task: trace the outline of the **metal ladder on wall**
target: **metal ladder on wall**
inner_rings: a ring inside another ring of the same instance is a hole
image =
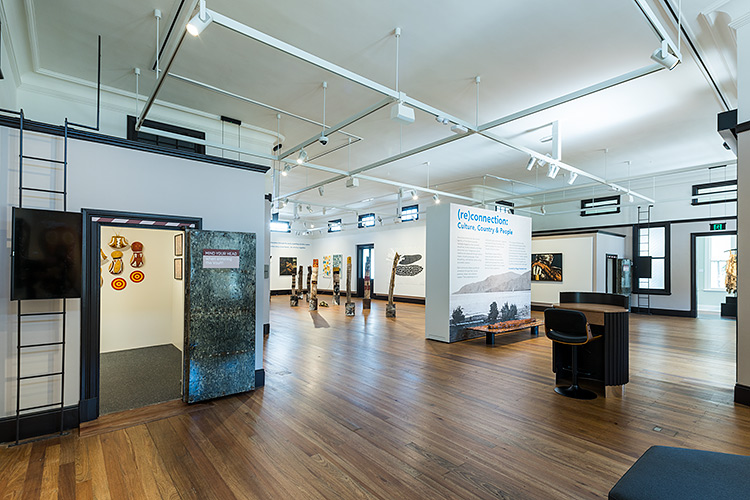
[[[637,207],[638,213],[638,221],[637,226],[638,256],[646,256],[650,255],[650,222],[652,205],[649,205],[645,208],[639,206]],[[643,313],[645,308],[645,313],[651,315],[650,302],[650,294],[646,293],[637,293],[637,305],[639,313]],[[641,228],[645,223],[646,231],[644,235],[641,235]],[[644,247],[646,255],[641,255]]]
[[[62,298],[62,310],[49,312],[34,312],[24,313],[22,305],[25,301],[17,300],[17,361],[16,380],[15,445],[20,444],[21,432],[21,420],[33,416],[38,416],[38,413],[26,413],[31,411],[57,407],[56,413],[59,413],[59,435],[64,435],[64,404],[67,306],[66,299]],[[22,108],[20,112],[5,110],[0,110],[7,113],[19,115],[19,171],[18,208],[23,208],[24,192],[44,193],[52,196],[62,196],[63,211],[67,211],[67,166],[69,121],[65,119],[64,134],[64,151],[62,160],[50,158],[45,158],[24,154],[24,114]],[[28,187],[24,185],[24,160],[40,161],[63,166],[63,190]],[[21,407],[22,391],[22,380],[50,378],[60,376],[60,401],[28,407]],[[23,344],[23,328],[26,318],[55,317],[59,317],[62,323],[61,328],[61,339],[57,341],[28,344]],[[56,371],[31,375],[21,375],[24,355],[29,354],[29,350],[43,347],[58,347],[60,356],[60,371]]]

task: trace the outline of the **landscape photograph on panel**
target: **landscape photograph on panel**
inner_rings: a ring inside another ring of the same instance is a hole
[[[563,278],[563,269],[562,265],[563,253],[541,253],[539,254],[532,254],[531,265],[531,276],[533,281],[562,282]]]
[[[279,257],[280,269],[280,276],[290,276],[294,274],[297,266],[297,257]]]
[[[530,318],[531,282],[530,256],[531,220],[525,217],[456,205],[451,214],[452,239],[451,260],[456,264],[451,268],[450,325],[450,342],[482,336],[465,328],[505,321]]]

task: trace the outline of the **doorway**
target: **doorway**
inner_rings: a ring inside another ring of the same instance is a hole
[[[101,265],[100,294],[100,416],[182,398],[184,290],[181,268],[177,273],[176,262],[181,266],[182,244],[184,232],[175,228],[120,227],[102,224],[100,230]]]
[[[366,265],[369,260],[370,267],[370,285],[371,295],[374,288],[374,244],[365,244],[361,245],[357,245],[357,271],[356,294],[357,297],[364,297],[364,282]]]
[[[109,265],[102,269],[102,232],[115,227],[124,232],[125,228],[146,227],[171,230],[189,228],[202,229],[202,222],[200,218],[123,212],[94,209],[83,209],[83,264],[84,276],[81,300],[81,375],[79,417],[81,423],[96,419],[100,415],[99,397],[100,399],[101,315],[101,307],[102,271],[109,272]],[[148,267],[144,266],[144,282],[149,279]],[[144,257],[150,265],[148,250],[144,246]],[[114,250],[106,246],[109,259]],[[126,283],[126,287],[133,285],[132,281]],[[129,269],[127,279],[134,270]],[[129,258],[124,264],[129,264]]]
[[[734,299],[726,290],[727,265],[732,254],[736,253],[737,243],[736,232],[727,233],[700,233],[692,235],[692,263],[693,285],[691,305],[692,311],[696,317],[719,316],[722,312],[722,307],[727,313],[727,306],[722,304],[732,303]],[[727,317],[734,317],[726,314],[721,315]]]

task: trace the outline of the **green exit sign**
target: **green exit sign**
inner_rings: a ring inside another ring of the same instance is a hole
[[[723,223],[711,223],[710,225],[710,229],[711,231],[715,231],[726,230],[726,222],[721,222]]]

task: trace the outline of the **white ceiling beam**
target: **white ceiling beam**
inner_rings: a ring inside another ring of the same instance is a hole
[[[288,194],[284,197],[294,196],[346,178],[405,158],[424,152],[449,143],[473,134],[468,134],[455,134],[439,140],[384,159],[347,172],[342,171],[343,174],[314,184]]]
[[[513,144],[489,132],[485,131],[479,133],[483,136],[505,146],[526,154],[535,158],[557,166],[567,171],[576,173],[580,176],[590,179],[619,191],[638,197],[650,203],[656,202],[650,198],[599,177],[555,159],[520,145]]]
[[[162,58],[163,70],[164,74],[168,74],[171,66],[184,39],[186,32],[186,26],[190,19],[198,3],[198,0],[189,0],[182,6],[174,23],[174,37],[170,38],[164,50]],[[157,78],[156,84],[138,118],[135,125],[135,130],[139,131],[145,120],[148,113],[153,105],[160,90],[166,78]]]
[[[322,135],[328,136],[381,109],[395,101],[391,98],[387,97],[377,103],[368,107],[333,126],[324,129]],[[279,156],[279,159],[283,159],[319,140],[321,134],[316,134],[310,138],[291,148]]]
[[[463,120],[408,96],[404,93],[397,91],[305,51],[237,21],[212,10],[208,10],[214,22],[226,28],[276,49],[368,88],[430,114],[434,116],[443,116],[453,123],[464,126],[469,130],[475,131],[476,127]]]
[[[220,88],[192,79],[173,73],[168,73],[169,76],[183,82],[220,94],[239,100],[250,103],[299,120],[322,127],[322,123],[305,117],[264,103]],[[356,140],[362,140],[362,138],[344,131],[339,132]]]
[[[665,69],[664,67],[655,63],[650,65],[584,88],[531,107],[492,121],[479,126],[478,131],[484,131],[545,110],[574,100],[633,80],[656,72]]]

